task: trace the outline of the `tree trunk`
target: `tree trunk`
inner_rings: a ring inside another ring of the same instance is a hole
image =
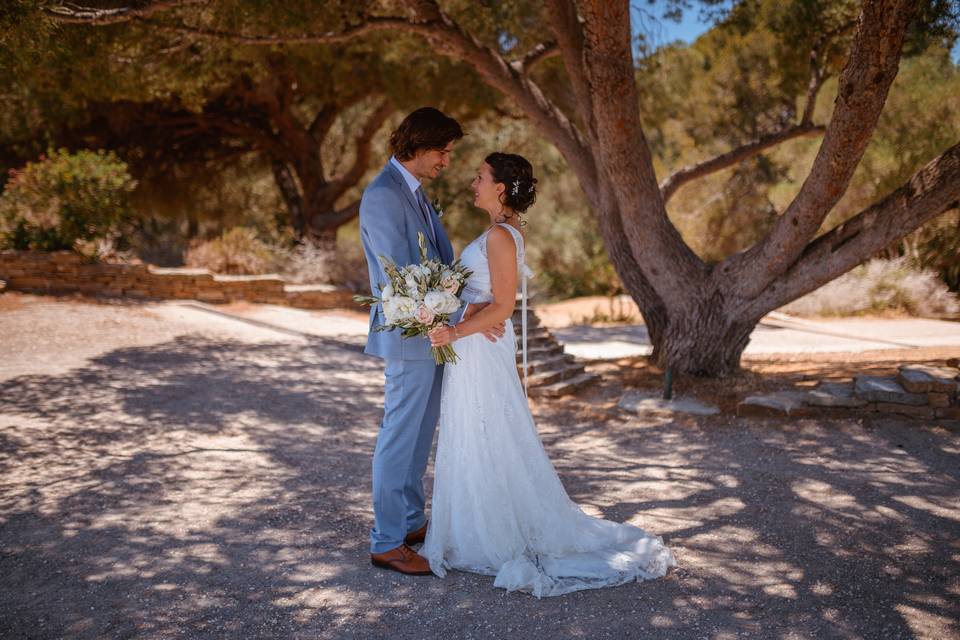
[[[681,372],[712,377],[724,377],[739,370],[741,356],[757,323],[756,319],[741,319],[736,312],[709,298],[693,300],[688,310],[672,313],[655,343],[654,361],[662,368],[670,367]]]
[[[312,246],[328,255],[332,256],[336,254],[337,228],[329,228],[314,232],[312,231],[304,236],[301,240],[304,242],[309,242]]]

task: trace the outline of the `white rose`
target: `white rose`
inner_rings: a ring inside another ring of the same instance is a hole
[[[413,317],[417,307],[415,301],[408,297],[404,296],[393,296],[388,300],[384,300],[383,305],[384,313],[387,324],[394,324]]]
[[[425,295],[424,303],[427,307],[436,313],[441,314],[449,314],[455,312],[461,306],[461,301],[455,296],[450,293],[439,290],[432,290]]]
[[[382,288],[381,293],[381,299],[384,301],[391,299],[394,295],[394,289],[392,284],[388,284]]]
[[[398,308],[400,316],[399,319],[404,320],[414,317],[418,306],[417,302],[412,298],[404,296],[395,296],[395,299],[399,298]]]
[[[434,289],[427,292],[424,298],[424,305],[429,309],[435,313],[447,313],[443,310],[446,300],[444,292],[439,290]]]
[[[443,292],[443,296],[445,301],[442,309],[442,313],[453,313],[459,309],[461,305],[461,300],[456,296],[449,292]]]
[[[407,293],[412,296],[417,295],[419,290],[419,286],[415,275],[409,272],[404,279],[406,285]]]

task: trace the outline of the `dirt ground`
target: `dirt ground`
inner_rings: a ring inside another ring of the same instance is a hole
[[[730,410],[745,391],[808,384],[817,377],[896,368],[896,354],[821,357],[808,361],[771,358],[747,362],[744,374],[721,382],[678,378],[676,393],[718,403],[724,412],[709,418],[628,414],[615,407],[624,389],[658,389],[661,373],[640,359],[595,365],[604,382],[580,395],[533,405],[541,435],[572,499],[593,515],[632,523],[663,536],[680,563],[665,579],[544,599],[492,589],[492,578],[454,572],[445,579],[403,576],[370,567],[368,553],[370,459],[382,406],[382,368],[325,327],[336,321],[321,313],[303,333],[219,316],[137,304],[106,304],[4,293],[0,302],[0,638],[471,638],[844,639],[960,638],[960,427],[958,423],[857,415],[781,420],[738,419]]]

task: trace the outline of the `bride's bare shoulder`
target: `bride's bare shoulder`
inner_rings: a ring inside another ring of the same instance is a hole
[[[496,250],[501,249],[508,251],[514,251],[517,243],[509,230],[500,225],[496,225],[488,232],[487,243],[489,248]]]

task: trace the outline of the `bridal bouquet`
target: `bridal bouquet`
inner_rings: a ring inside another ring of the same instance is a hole
[[[425,237],[422,233],[418,233],[420,263],[398,267],[394,261],[384,256],[378,256],[389,280],[385,286],[381,284],[380,297],[354,295],[355,302],[368,305],[382,304],[386,324],[375,327],[376,331],[400,329],[403,337],[425,336],[433,329],[446,324],[451,314],[457,311],[461,305],[458,295],[472,272],[461,265],[459,259],[451,265],[446,265],[436,260],[428,260]],[[430,347],[436,364],[453,363],[459,359],[451,344],[440,347]]]

